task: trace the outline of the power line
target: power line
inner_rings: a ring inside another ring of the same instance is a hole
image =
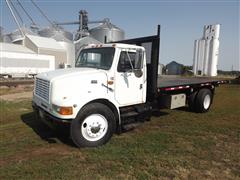
[[[25,9],[22,4],[21,4],[19,0],[17,0],[17,1],[19,5],[27,16],[31,21],[33,25],[37,25],[36,24],[30,15]]]
[[[24,24],[23,20],[21,16],[15,6],[11,0],[9,0],[10,3],[16,13],[22,24]]]
[[[21,33],[24,38],[24,34],[22,30],[21,31],[21,27],[12,9],[8,0],[5,0],[6,3],[8,7],[9,8],[12,15],[18,27],[20,32],[21,32]]]
[[[33,3],[33,4],[39,11],[42,15],[43,16],[44,16],[47,21],[53,26],[55,25],[51,22],[51,21],[40,8],[33,0],[30,1]]]

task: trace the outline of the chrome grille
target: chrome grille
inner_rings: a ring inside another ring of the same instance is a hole
[[[50,83],[49,81],[37,78],[36,78],[35,93],[37,95],[45,100],[49,102],[49,95],[50,87]]]

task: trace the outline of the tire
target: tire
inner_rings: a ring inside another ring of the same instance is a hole
[[[196,91],[191,94],[190,95],[188,98],[188,106],[190,111],[195,112],[196,110],[196,98],[198,91]]]
[[[75,119],[71,122],[70,133],[72,139],[75,145],[79,147],[96,147],[104,144],[107,143],[112,136],[116,129],[116,121],[113,113],[110,108],[109,109],[106,105],[99,103],[94,103],[87,105],[80,111]]]
[[[212,102],[213,96],[212,92],[208,89],[201,89],[198,93],[196,97],[196,100],[195,104],[196,112],[200,113],[204,113],[208,111],[210,109]]]

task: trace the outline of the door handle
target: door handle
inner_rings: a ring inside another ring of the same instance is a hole
[[[143,87],[142,83],[141,85],[140,83],[140,89],[144,88]]]

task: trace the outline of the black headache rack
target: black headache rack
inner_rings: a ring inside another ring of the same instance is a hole
[[[157,90],[158,72],[159,57],[160,39],[160,25],[158,25],[157,28],[157,35],[143,37],[118,41],[112,42],[110,43],[117,43],[132,44],[140,46],[143,46],[146,50],[147,70],[147,101],[153,102],[157,96],[158,94]]]

